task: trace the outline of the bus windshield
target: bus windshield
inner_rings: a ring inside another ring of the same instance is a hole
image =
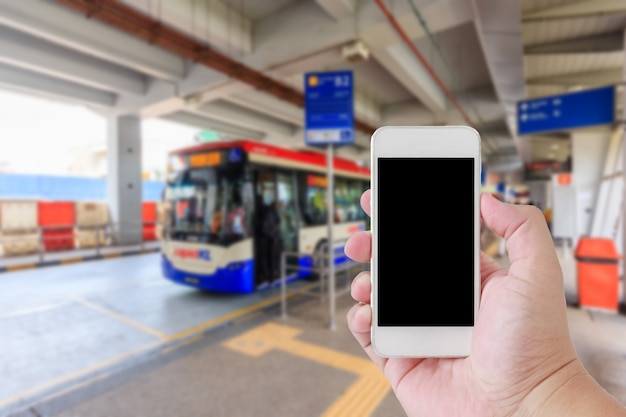
[[[165,198],[170,208],[168,218],[168,237],[173,240],[228,245],[244,239],[250,237],[250,216],[252,208],[252,186],[244,181],[241,168],[207,168],[186,169],[181,171],[166,185]]]

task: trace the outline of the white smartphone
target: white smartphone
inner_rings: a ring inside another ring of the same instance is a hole
[[[376,130],[371,137],[371,214],[372,250],[371,271],[372,285],[371,304],[373,316],[371,333],[374,350],[382,357],[461,357],[470,355],[473,329],[477,315],[480,293],[480,229],[479,212],[481,157],[481,140],[477,130],[466,126],[386,126]]]

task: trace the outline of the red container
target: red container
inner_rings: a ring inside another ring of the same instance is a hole
[[[156,222],[157,214],[156,206],[156,202],[143,202],[142,205],[142,222],[145,223],[152,223]]]
[[[51,229],[43,230],[42,233],[43,242],[45,251],[50,251],[69,250],[74,249],[74,235],[73,228],[72,227],[68,228],[56,229]]]
[[[75,222],[75,217],[74,202],[58,201],[38,201],[38,224],[40,227],[61,226],[73,226]]]
[[[620,257],[612,239],[583,237],[579,240],[575,253],[577,264],[577,273],[579,300],[580,306],[617,312],[619,308],[619,263]]]
[[[153,224],[144,224],[143,227],[143,240],[146,241],[156,240],[157,239],[155,225]]]

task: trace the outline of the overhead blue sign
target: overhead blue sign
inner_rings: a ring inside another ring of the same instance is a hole
[[[613,86],[598,88],[555,96],[532,99],[518,102],[517,107],[518,133],[521,135],[576,128],[605,124],[612,124],[615,119],[615,90]]]
[[[305,92],[305,142],[309,145],[322,145],[335,144],[342,145],[354,143],[355,138],[354,125],[353,78],[352,71],[335,71],[333,72],[324,72],[306,73],[304,78]]]

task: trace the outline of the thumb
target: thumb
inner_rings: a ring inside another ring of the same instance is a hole
[[[501,202],[488,193],[482,193],[481,198],[481,216],[486,226],[497,235],[505,239],[507,250],[511,264],[509,271],[510,275],[525,279],[533,279],[540,277],[556,277],[560,279],[559,285],[562,285],[562,276],[560,272],[560,265],[557,257],[552,238],[543,214],[537,207],[528,205],[516,205]],[[559,271],[558,274],[545,273],[548,271]]]

